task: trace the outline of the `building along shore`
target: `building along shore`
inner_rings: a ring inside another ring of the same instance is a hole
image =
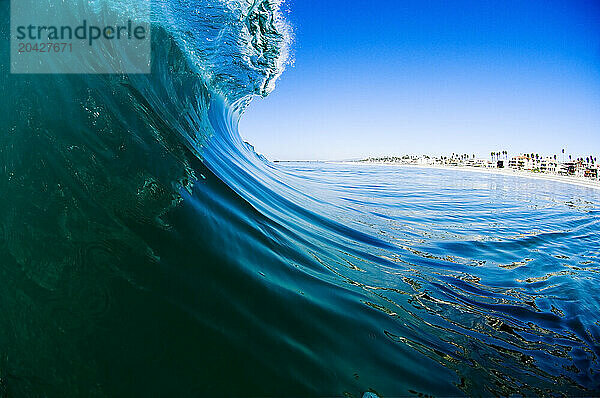
[[[598,173],[597,157],[578,158],[574,160],[570,157],[566,160],[560,161],[556,155],[543,157],[533,154],[522,154],[508,158],[507,151],[497,154],[493,153],[492,159],[484,159],[478,158],[473,155],[461,155],[453,154],[449,156],[412,155],[377,157],[371,157],[356,161],[360,163],[399,165],[429,167],[448,169],[453,168],[474,171],[484,171],[507,175],[517,175],[527,177],[534,177],[592,187],[600,189],[600,181]]]

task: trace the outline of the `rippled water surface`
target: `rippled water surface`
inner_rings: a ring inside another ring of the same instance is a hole
[[[452,395],[456,389],[468,394],[589,395],[598,391],[600,380],[598,358],[600,351],[600,191],[548,181],[483,173],[388,166],[342,165],[315,163],[280,163],[278,168],[293,179],[300,191],[312,194],[319,201],[305,204],[366,235],[378,239],[380,243],[347,245],[364,251],[361,256],[338,249],[337,260],[327,265],[338,278],[340,287],[360,292],[362,305],[349,315],[360,318],[362,314],[379,313],[388,318],[368,321],[375,344],[362,346],[361,357],[367,363],[379,354],[390,361],[386,370],[396,369],[399,384],[420,384],[424,389],[418,392]],[[412,390],[395,390],[384,383],[378,387],[390,396]],[[351,343],[347,333],[360,334],[359,329],[341,334]],[[418,370],[409,378],[404,367]]]

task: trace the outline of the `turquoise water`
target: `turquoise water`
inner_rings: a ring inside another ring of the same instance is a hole
[[[341,283],[335,284],[360,295],[358,308],[350,313],[365,323],[346,338],[358,343],[362,352],[352,352],[350,364],[360,357],[361,362],[381,361],[376,375],[355,372],[366,380],[363,389],[369,387],[386,395],[405,395],[412,391],[438,395],[592,395],[598,388],[598,279],[600,247],[600,191],[548,181],[511,176],[459,171],[379,166],[308,163],[279,163],[276,171],[293,182],[298,191],[312,195],[300,204],[305,208],[311,208],[352,229],[353,233],[336,235],[341,246],[327,252],[327,259],[314,255]],[[372,342],[359,340],[362,333],[373,338]]]
[[[600,390],[598,272],[600,268],[600,191],[540,180],[456,171],[314,163],[270,163],[239,137],[238,122],[253,96],[268,94],[286,62],[287,30],[274,1],[172,1],[157,3],[153,19],[153,74],[129,76],[103,75],[9,75],[7,62],[0,63],[0,131],[0,397],[220,396],[361,396],[367,390],[382,396],[597,395]],[[7,49],[8,25],[0,24],[0,49]],[[0,14],[8,21],[8,1],[0,1]]]

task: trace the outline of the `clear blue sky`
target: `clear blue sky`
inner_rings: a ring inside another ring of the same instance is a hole
[[[288,0],[284,8],[295,33],[294,55],[295,66],[287,68],[270,97],[255,100],[242,118],[240,129],[242,136],[256,147],[257,151],[274,160],[344,159],[376,155],[414,153],[438,154],[456,152],[483,155],[495,150],[556,154],[564,147],[574,155],[594,154],[600,158],[600,0],[564,0],[475,1],[351,0]]]

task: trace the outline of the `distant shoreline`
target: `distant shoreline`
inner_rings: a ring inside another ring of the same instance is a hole
[[[343,162],[324,162],[327,163],[333,163],[349,165],[367,165],[386,166],[429,169],[452,170],[470,172],[486,173],[500,175],[521,177],[533,179],[538,179],[563,183],[600,190],[600,181],[596,181],[590,180],[584,177],[568,176],[550,174],[534,173],[525,171],[510,169],[499,169],[462,166],[420,165],[392,163],[380,162],[354,162],[347,161]]]

